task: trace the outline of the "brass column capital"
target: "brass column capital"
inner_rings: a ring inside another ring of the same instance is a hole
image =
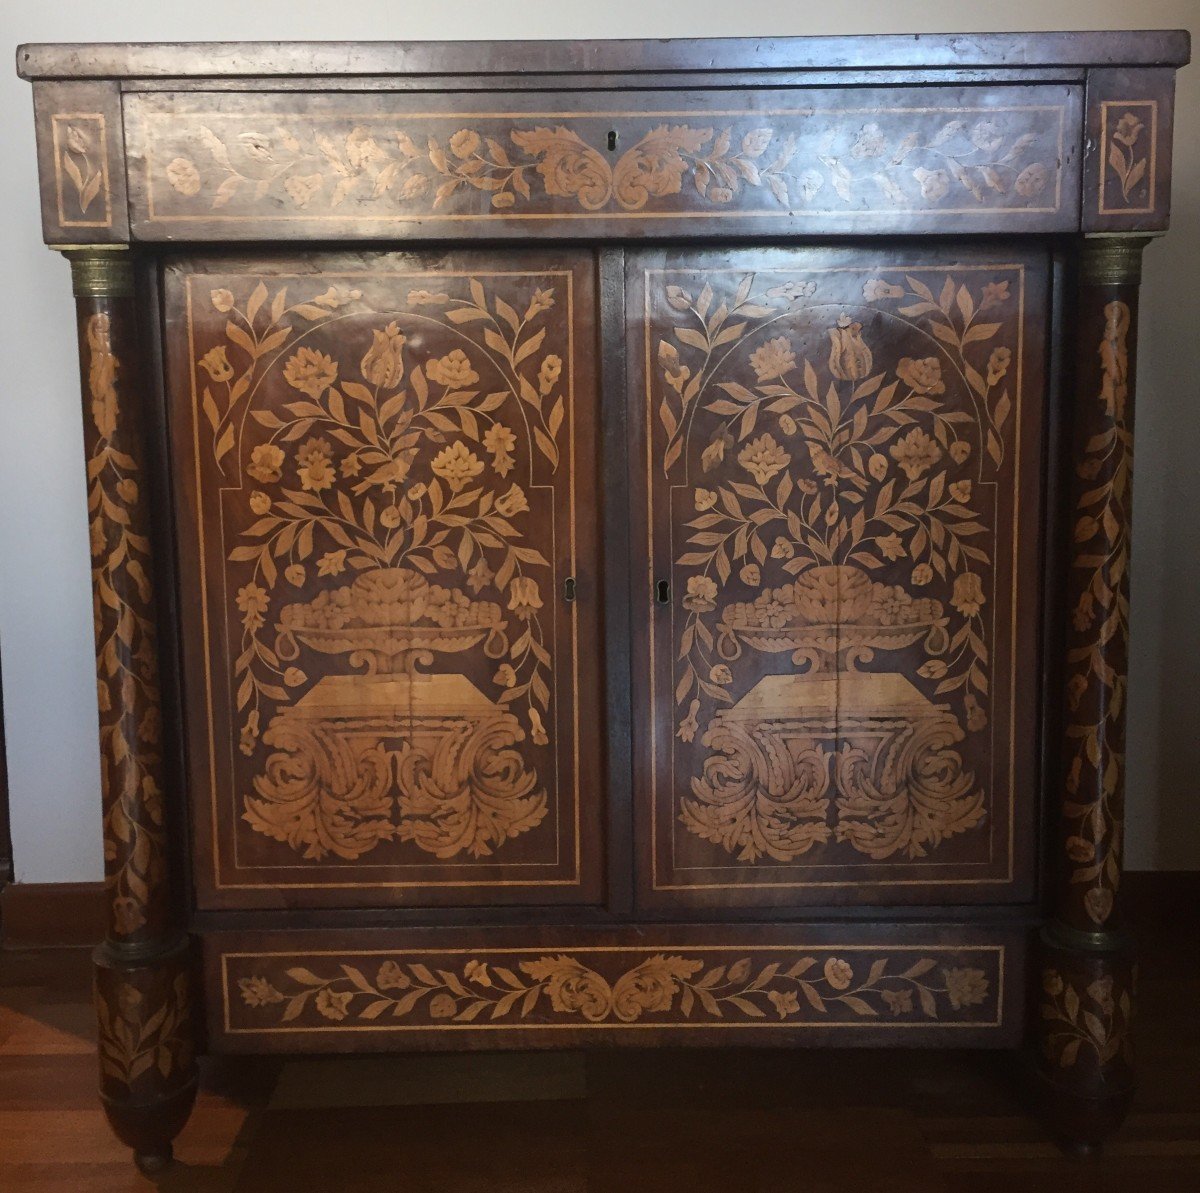
[[[1137,285],[1141,283],[1142,269],[1142,251],[1155,237],[1142,235],[1086,236],[1080,255],[1080,281],[1086,285]]]
[[[131,254],[127,245],[72,245],[55,247],[68,259],[71,268],[73,292],[76,297],[129,297],[135,292]]]

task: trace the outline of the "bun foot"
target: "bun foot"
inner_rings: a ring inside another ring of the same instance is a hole
[[[171,1144],[167,1144],[163,1150],[152,1152],[134,1152],[135,1163],[139,1171],[144,1175],[152,1177],[164,1171],[173,1161],[173,1148]]]

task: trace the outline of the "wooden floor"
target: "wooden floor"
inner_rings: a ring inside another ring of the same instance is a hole
[[[1196,1193],[1200,1188],[1200,955],[1195,907],[1156,907],[1143,925],[1140,1043],[1141,1086],[1132,1117],[1098,1162],[1062,1158],[1023,1109],[1011,1058],[985,1053],[666,1051],[273,1061],[209,1060],[196,1112],[177,1144],[178,1163],[158,1182],[162,1190],[244,1193],[391,1193],[571,1193],[612,1189],[627,1193],[958,1193],[1119,1193]],[[108,1131],[96,1101],[89,958],[84,949],[0,953],[0,1189],[5,1193],[103,1193],[151,1188]]]

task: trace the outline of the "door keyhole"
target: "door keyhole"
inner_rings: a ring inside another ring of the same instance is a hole
[[[564,582],[564,590],[563,594],[565,602],[573,602],[576,598],[576,581],[574,577],[567,577]]]
[[[657,582],[656,587],[656,598],[658,603],[664,605],[669,604],[670,600],[670,588],[669,581],[664,579]]]

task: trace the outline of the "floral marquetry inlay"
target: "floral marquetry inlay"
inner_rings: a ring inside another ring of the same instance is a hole
[[[1015,486],[1020,470],[1023,271],[1019,267],[782,269],[763,253],[762,268],[676,269],[648,272],[648,470],[653,504],[670,501],[671,522],[663,527],[650,512],[655,569],[670,568],[674,596],[654,679],[676,706],[671,729],[676,865],[851,865],[988,858],[997,838],[990,817],[1004,818],[1012,780],[995,761],[1014,731],[1006,697],[1013,683]]]
[[[333,111],[299,114],[280,109],[256,120],[215,111],[195,112],[182,121],[176,113],[149,111],[141,134],[147,141],[149,219],[374,220],[536,218],[552,213],[572,217],[703,212],[710,215],[812,212],[1056,212],[1061,204],[1063,108],[1060,101],[1006,108],[968,106],[958,93],[939,94],[920,104],[880,101],[879,106],[844,110],[798,106],[795,97],[715,111],[491,111],[457,117],[420,110],[385,114],[338,102]]]
[[[190,277],[200,487],[222,536],[209,583],[225,610],[228,728],[213,722],[213,736],[228,741],[238,804],[237,857],[259,864],[461,865],[493,860],[554,866],[573,813],[575,695],[570,682],[572,607],[560,599],[573,541],[571,273],[399,273],[382,271],[344,277]]]
[[[558,1023],[603,1027],[646,1025],[807,1026],[850,1023],[892,1026],[996,1023],[1002,950],[928,951],[823,948],[816,950],[603,950],[596,952],[409,953],[304,957],[231,955],[224,958],[227,988],[227,1024],[244,1031],[291,1027],[301,1032],[339,1027],[414,1028],[509,1026],[529,1028]]]

